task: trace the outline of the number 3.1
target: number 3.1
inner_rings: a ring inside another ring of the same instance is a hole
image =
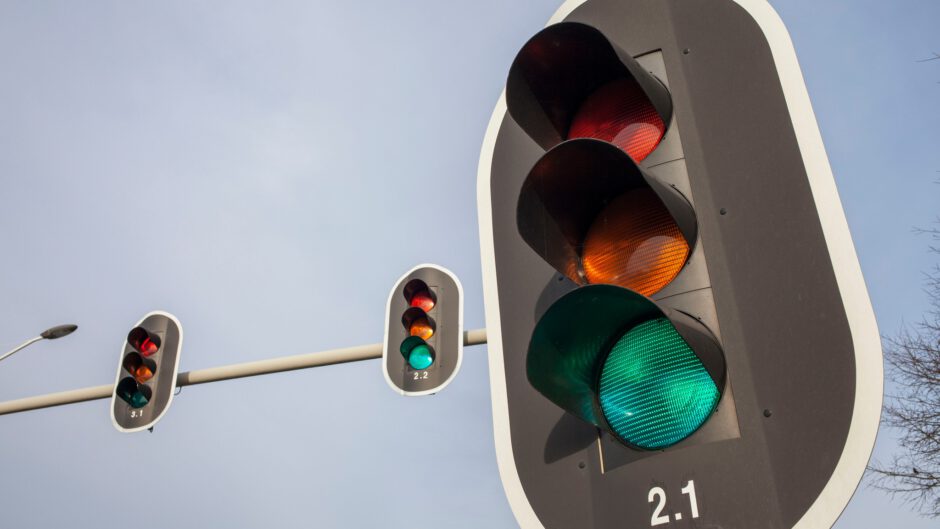
[[[664,489],[660,487],[654,487],[650,489],[648,496],[648,502],[653,503],[658,496],[658,502],[653,512],[651,519],[651,526],[655,526],[665,524],[670,522],[669,514],[663,515],[662,512],[665,508],[666,502],[666,494]],[[690,480],[685,487],[681,489],[682,493],[689,496],[690,505],[692,518],[698,518],[699,514],[695,492],[694,481]],[[674,516],[675,520],[681,520],[682,516],[681,512],[677,512]]]

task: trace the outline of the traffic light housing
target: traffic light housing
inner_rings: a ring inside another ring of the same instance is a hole
[[[389,294],[386,313],[386,327],[383,352],[383,374],[390,387],[400,394],[410,396],[428,395],[438,392],[454,378],[461,364],[463,351],[463,294],[460,282],[453,273],[436,265],[426,264],[413,268],[399,279]]]
[[[134,432],[151,428],[163,417],[172,402],[175,391],[182,343],[182,329],[178,320],[171,314],[159,310],[146,315],[129,331],[123,346],[111,404],[111,419],[116,429],[122,432]]]
[[[495,437],[502,480],[517,519],[523,527],[615,527],[699,523],[728,527],[823,527],[834,522],[864,471],[877,428],[882,387],[880,338],[789,37],[765,1],[591,0],[567,2],[548,26],[526,42],[509,68],[506,90],[493,115],[480,157],[478,195]]]
[[[534,163],[518,194],[516,226],[524,242],[566,279],[577,285],[609,285],[573,293],[555,303],[537,324],[527,355],[527,372],[531,386],[563,408],[598,427],[626,445],[649,450],[664,448],[685,440],[709,419],[725,389],[725,365],[721,348],[708,327],[685,313],[714,316],[708,273],[701,258],[690,262],[693,252],[699,253],[697,220],[691,202],[676,186],[689,182],[681,170],[672,169],[667,179],[637,165],[666,143],[668,153],[660,154],[659,164],[682,158],[669,92],[663,83],[590,25],[565,21],[542,30],[525,44],[510,68],[506,93],[508,112],[521,129],[547,152]],[[566,387],[558,373],[572,378],[571,358],[585,372],[576,374],[584,388]],[[630,383],[613,381],[613,372],[627,378],[643,376]],[[663,308],[644,296],[667,299]],[[723,435],[738,435],[734,424]],[[650,342],[645,349],[634,341]],[[647,361],[638,365],[637,354]],[[668,352],[657,350],[669,344]]]

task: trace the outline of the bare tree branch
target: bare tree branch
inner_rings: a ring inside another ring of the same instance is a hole
[[[872,485],[910,504],[924,515],[931,517],[940,517],[940,264],[925,275],[925,289],[930,301],[930,308],[920,323],[903,329],[894,337],[885,339],[885,353],[888,366],[888,375],[897,387],[898,395],[889,396],[881,422],[900,431],[899,445],[903,453],[894,456],[889,463],[874,462],[869,468],[875,476]],[[940,254],[940,228],[916,230],[929,236],[935,242],[930,247],[932,252]]]
[[[940,59],[940,54],[936,53],[938,52],[933,52],[933,57],[928,58],[915,61],[918,62],[926,62],[935,60]]]

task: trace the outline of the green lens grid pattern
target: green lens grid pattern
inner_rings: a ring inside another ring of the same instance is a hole
[[[703,424],[715,408],[720,397],[719,390],[702,363],[666,318],[657,318],[640,324],[626,332],[615,344],[602,367],[599,386],[599,401],[606,420],[616,434],[629,444],[648,450],[661,449],[675,444],[688,437]]]

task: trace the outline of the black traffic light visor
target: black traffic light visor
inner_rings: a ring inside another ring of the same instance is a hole
[[[617,48],[598,30],[588,25],[574,22],[563,22],[545,28],[529,40],[518,53],[510,69],[506,87],[507,111],[527,134],[546,150],[567,139],[571,121],[585,99],[600,87],[614,80],[629,78],[635,79],[664,123],[669,124],[672,113],[671,97],[666,87],[627,53]]]

